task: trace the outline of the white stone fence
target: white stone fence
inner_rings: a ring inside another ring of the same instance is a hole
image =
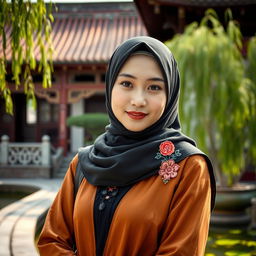
[[[50,148],[51,150],[50,137],[47,135],[43,135],[41,143],[10,143],[8,135],[3,135],[1,138],[1,154],[0,163],[7,165],[35,165],[50,166]]]
[[[56,149],[51,146],[50,139],[49,135],[43,135],[41,143],[23,143],[9,142],[9,138],[6,134],[1,137],[0,150],[0,176],[3,177],[32,177],[45,177],[50,178],[55,169],[59,167],[61,161],[63,150],[60,148]],[[25,170],[26,171],[31,173],[29,175],[25,174]],[[19,173],[21,169],[23,169],[23,174]]]

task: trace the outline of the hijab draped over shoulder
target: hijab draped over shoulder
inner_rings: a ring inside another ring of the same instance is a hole
[[[203,155],[208,165],[211,180],[212,194],[212,206],[213,208],[215,197],[215,181],[212,166],[208,157],[196,147],[195,142],[181,132],[178,114],[178,102],[180,86],[180,79],[176,61],[168,48],[161,42],[153,38],[144,36],[132,38],[126,41],[117,48],[111,57],[106,75],[106,106],[110,121],[110,123],[106,128],[106,132],[98,137],[93,145],[83,148],[79,153],[79,160],[82,167],[83,173],[88,182],[96,186],[122,186],[131,185],[158,173],[161,162],[156,156],[159,151],[159,147],[162,142],[169,141],[173,143],[178,153],[174,161],[177,163],[189,156],[197,154]],[[163,73],[165,81],[167,96],[167,102],[164,112],[159,120],[151,126],[142,131],[136,132],[127,130],[117,119],[114,115],[111,106],[111,93],[116,79],[120,70],[127,59],[137,52],[146,52],[153,56],[159,65]]]

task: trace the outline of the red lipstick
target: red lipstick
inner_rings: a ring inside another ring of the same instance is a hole
[[[125,112],[127,113],[129,117],[135,120],[139,120],[144,118],[147,114],[142,112],[130,111]]]

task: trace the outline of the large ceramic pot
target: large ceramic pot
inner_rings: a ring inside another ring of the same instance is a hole
[[[251,206],[251,202],[252,198],[256,197],[256,184],[245,184],[241,183],[230,187],[217,187],[217,191],[215,208],[212,215],[211,219],[211,223],[213,226],[226,227],[248,227],[251,221],[251,215],[248,210]]]

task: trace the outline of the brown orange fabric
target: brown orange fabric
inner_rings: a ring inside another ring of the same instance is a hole
[[[156,175],[135,184],[127,193],[120,202],[115,211],[110,228],[104,251],[104,256],[151,256],[155,255],[184,256],[203,256],[207,240],[210,217],[211,188],[207,165],[203,157],[195,154],[181,161],[178,176],[170,180],[168,184],[163,184],[160,177]],[[71,163],[59,192],[48,213],[38,244],[39,251],[41,256],[76,255],[72,251],[72,237],[74,232],[78,251],[77,255],[84,256],[95,256],[95,249],[93,211],[94,199],[96,192],[96,187],[91,185],[84,179],[79,188],[74,206],[73,184],[76,166],[78,160],[77,155]]]

